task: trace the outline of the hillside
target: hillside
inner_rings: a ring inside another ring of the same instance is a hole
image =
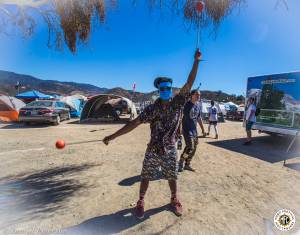
[[[78,93],[87,95],[91,95],[101,93],[105,93],[108,89],[104,88],[100,88],[96,86],[88,84],[77,83],[73,82],[63,82],[52,80],[43,80],[27,75],[17,74],[12,72],[0,71],[0,92],[11,95],[16,95],[17,92],[14,86],[19,82],[23,88],[20,89],[21,92],[29,90],[38,90],[44,93],[53,94],[57,94],[66,95]]]
[[[69,95],[78,93],[83,95],[88,96],[99,94],[114,94],[118,95],[132,99],[136,102],[140,102],[150,100],[152,100],[153,97],[158,95],[157,91],[153,91],[148,93],[135,92],[134,95],[132,91],[128,90],[118,87],[110,89],[105,88],[101,88],[93,85],[80,83],[70,82],[64,82],[52,80],[44,80],[33,77],[33,76],[18,74],[12,72],[2,71],[0,69],[0,93],[8,95],[15,96],[17,93],[15,86],[19,81],[20,85],[20,92],[24,92],[30,90],[37,90],[44,93],[48,94],[52,94]],[[211,100],[212,99],[216,101],[231,101],[237,103],[243,103],[245,97],[241,96],[231,95],[224,93],[221,91],[201,91],[203,98]],[[174,92],[178,91],[178,88],[174,88]]]

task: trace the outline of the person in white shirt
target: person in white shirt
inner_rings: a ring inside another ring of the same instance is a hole
[[[212,124],[214,126],[215,134],[215,139],[218,139],[218,131],[217,127],[218,119],[218,110],[215,106],[214,103],[215,105],[214,101],[211,101],[211,106],[208,111],[209,119],[208,133],[206,134],[209,135],[210,133],[210,129]]]
[[[248,103],[248,107],[246,111],[246,126],[247,140],[244,144],[244,145],[248,145],[251,144],[252,139],[252,135],[251,130],[253,125],[256,121],[256,110],[255,99],[252,97],[250,97]]]

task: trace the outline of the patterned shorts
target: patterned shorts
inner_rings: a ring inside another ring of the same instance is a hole
[[[177,152],[176,148],[173,148],[163,155],[159,155],[153,152],[149,151],[146,152],[145,157],[143,162],[143,166],[141,174],[141,178],[144,179],[154,180],[158,178],[161,174],[163,179],[170,180],[176,180],[177,178],[178,171],[177,160]],[[161,168],[161,172],[160,174],[160,170]]]

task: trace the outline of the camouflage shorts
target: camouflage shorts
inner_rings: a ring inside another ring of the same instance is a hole
[[[154,180],[160,177],[158,176],[162,174],[162,178],[168,180],[176,180],[177,178],[178,171],[177,160],[177,151],[175,147],[174,149],[168,150],[168,152],[167,153],[163,155],[159,155],[153,152],[149,151],[146,152],[145,157],[143,162],[143,166],[141,174],[141,178],[144,179]],[[160,171],[160,167],[161,169],[161,174]]]

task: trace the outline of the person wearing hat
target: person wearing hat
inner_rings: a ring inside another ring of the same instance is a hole
[[[131,131],[141,124],[144,123],[150,123],[151,134],[151,138],[146,151],[141,174],[141,180],[139,198],[135,209],[135,213],[138,218],[144,218],[144,199],[150,180],[158,179],[158,174],[161,168],[163,178],[167,180],[171,191],[171,201],[170,205],[173,212],[178,216],[182,216],[182,206],[177,197],[177,151],[175,145],[177,136],[177,132],[180,124],[184,106],[186,102],[196,77],[199,63],[201,56],[199,49],[197,49],[195,53],[193,66],[187,81],[178,94],[172,97],[172,87],[173,79],[166,77],[159,77],[154,80],[154,85],[159,91],[159,97],[153,104],[149,105],[143,110],[138,117],[127,124],[115,133],[104,138],[103,142],[107,145],[114,139]]]

